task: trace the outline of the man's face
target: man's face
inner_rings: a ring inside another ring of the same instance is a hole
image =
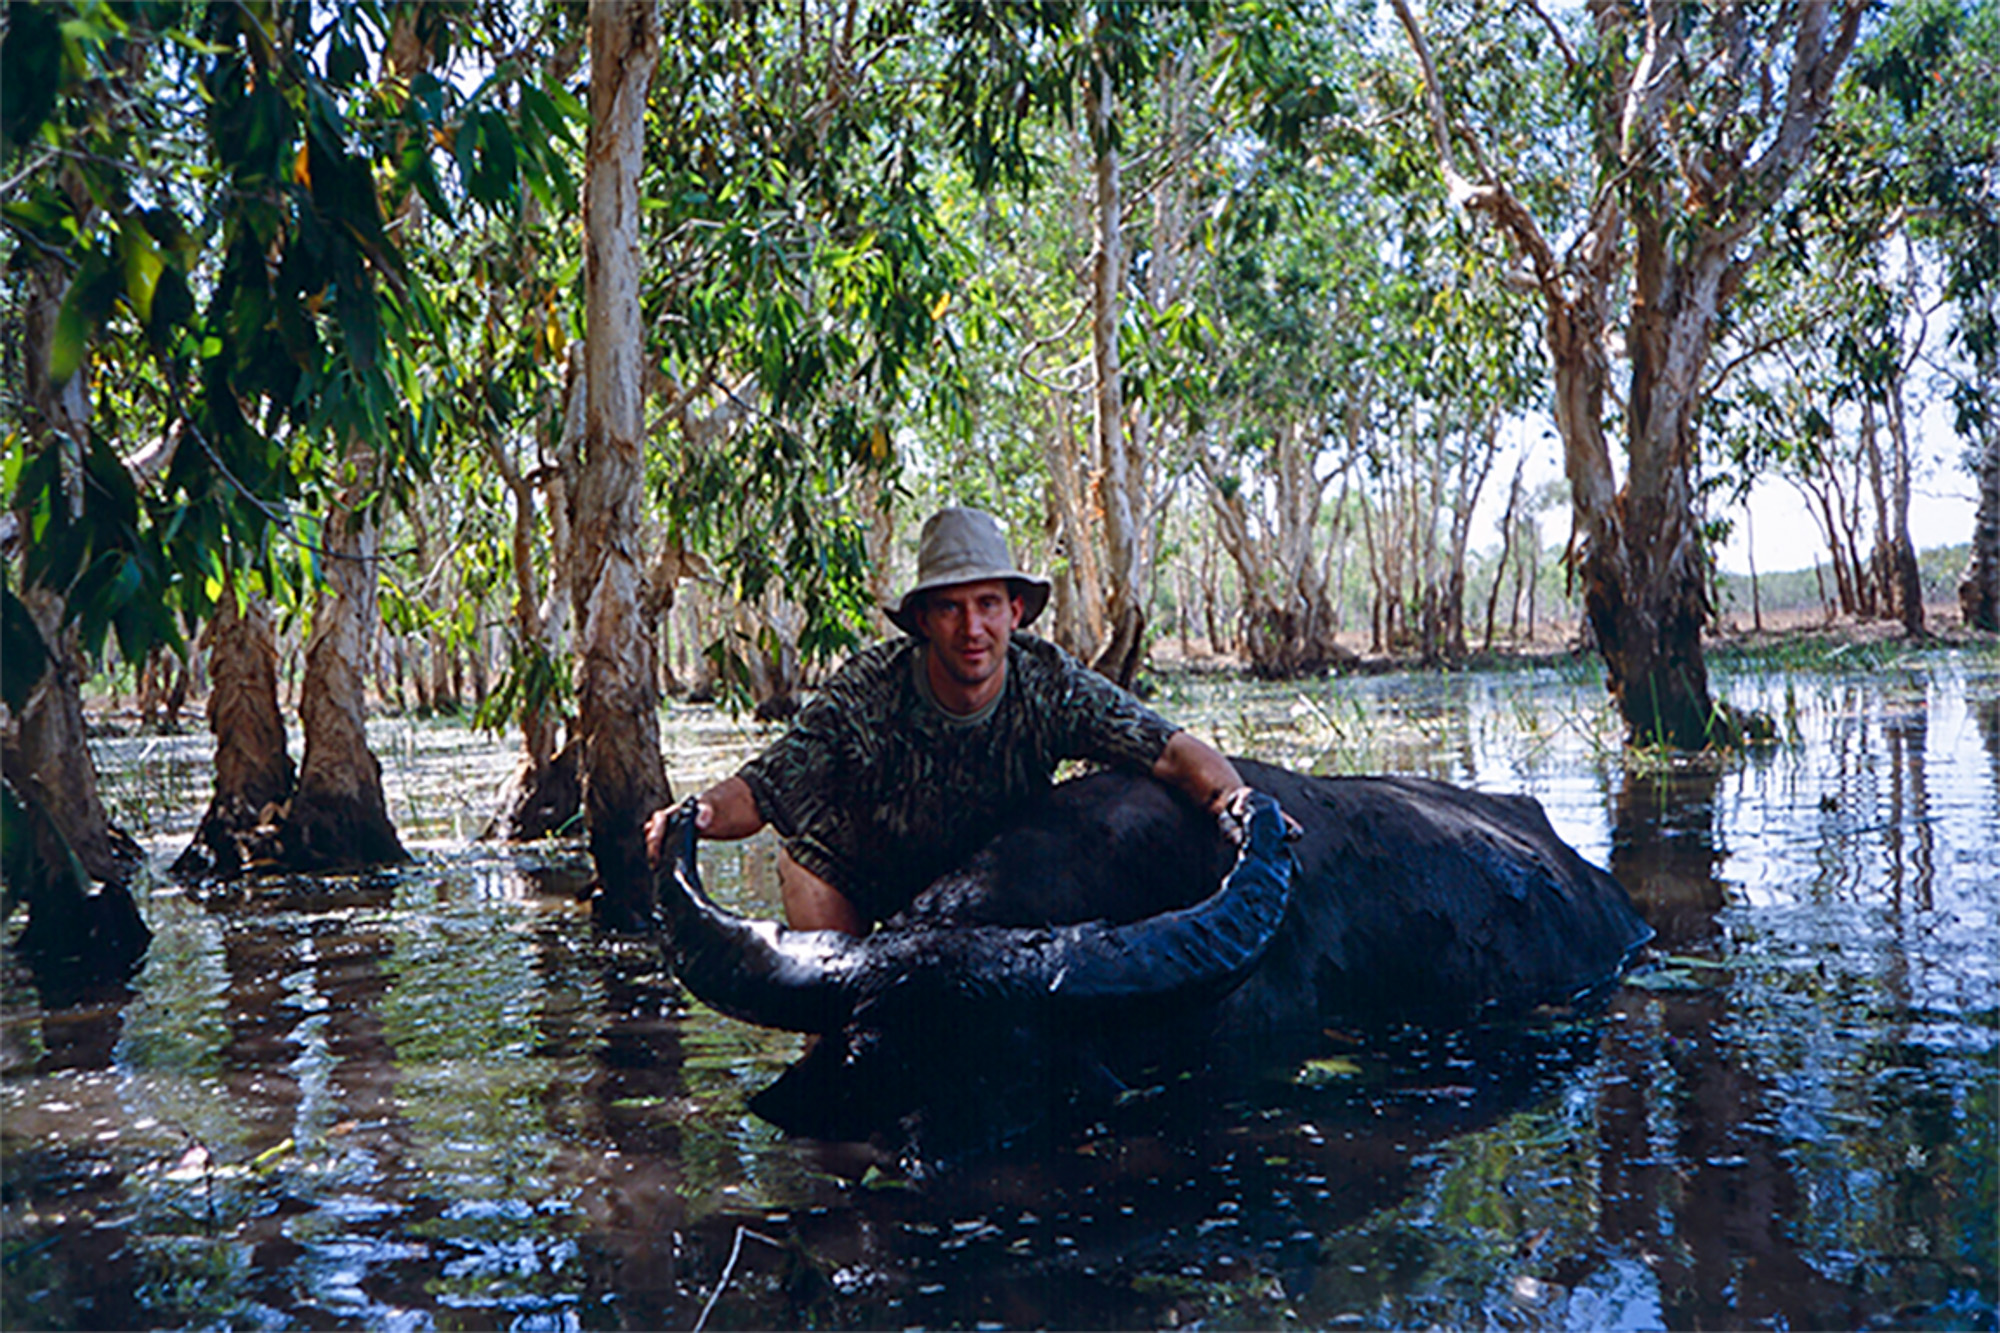
[[[1003,580],[986,580],[934,589],[925,595],[916,615],[917,625],[930,646],[935,660],[950,678],[968,689],[982,685],[1002,670],[1011,633],[1018,626],[1024,609],[1023,599]]]

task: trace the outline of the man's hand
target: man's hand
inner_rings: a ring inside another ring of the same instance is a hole
[[[741,839],[757,832],[765,823],[749,786],[741,777],[732,776],[702,792],[696,798],[695,828],[698,836],[723,841]],[[667,826],[678,807],[678,803],[654,812],[646,826],[646,845],[649,862],[656,870],[662,864]]]
[[[666,858],[665,842],[674,817],[682,806],[677,803],[656,810],[645,825],[645,841],[649,865],[656,871],[661,869]],[[698,834],[706,831],[714,823],[714,810],[704,798],[696,798],[695,826]]]
[[[676,806],[670,805],[657,809],[648,820],[645,829],[645,844],[649,866],[656,871],[662,868],[665,842]]]
[[[1214,810],[1222,833],[1232,846],[1242,849],[1247,839],[1250,810],[1250,798],[1253,788],[1243,785],[1223,795]],[[1286,841],[1298,841],[1303,835],[1303,828],[1294,818],[1281,809],[1280,814],[1284,824]]]

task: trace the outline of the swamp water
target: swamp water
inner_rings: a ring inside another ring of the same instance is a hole
[[[1324,771],[1408,771],[1540,798],[1560,833],[1621,878],[1660,933],[1654,956],[1596,1016],[1519,1033],[1331,1035],[1318,1059],[1218,1095],[1172,1087],[1123,1103],[1101,1122],[917,1177],[872,1148],[787,1139],[746,1112],[745,1100],[800,1051],[799,1039],[725,1021],[686,998],[647,944],[595,937],[578,894],[589,870],[577,849],[505,851],[468,844],[511,760],[508,746],[453,729],[387,723],[376,739],[413,866],[362,877],[270,880],[201,897],[158,879],[141,898],[156,941],[131,985],[50,998],[9,974],[0,1105],[0,1328],[1058,1327],[1993,1328],[1996,1315],[1996,1118],[2000,1118],[2000,662],[1991,651],[1909,654],[1878,650],[1796,668],[1715,663],[1720,695],[1777,716],[1784,742],[1725,762],[1661,763],[1622,755],[1595,671],[1561,670],[1340,680],[1285,687],[1178,678],[1162,688],[1161,709],[1242,753]],[[116,815],[166,864],[206,798],[205,738],[105,740],[97,753]],[[680,792],[727,773],[760,739],[701,710],[670,712],[669,775]],[[768,914],[769,843],[703,849],[710,889],[741,908]]]

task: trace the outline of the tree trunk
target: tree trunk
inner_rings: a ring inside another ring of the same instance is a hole
[[[1089,507],[1089,467],[1067,409],[1058,403],[1058,418],[1044,435],[1044,451],[1049,477],[1048,506],[1052,524],[1050,546],[1053,559],[1052,638],[1078,656],[1088,659],[1104,638],[1103,580],[1098,563]]]
[[[261,597],[249,598],[240,611],[234,590],[225,590],[202,636],[208,652],[211,687],[206,713],[215,742],[214,794],[189,846],[174,863],[173,874],[185,878],[230,878],[272,853],[276,829],[295,790],[296,774],[288,750],[276,679],[277,655],[273,623],[267,604]]]
[[[1466,563],[1473,515],[1498,451],[1499,414],[1491,413],[1480,423],[1467,422],[1462,432],[1463,445],[1456,461],[1452,496],[1444,507],[1449,516],[1448,538],[1444,555],[1444,569],[1433,579],[1438,605],[1438,646],[1447,661],[1462,661],[1468,654],[1465,629]]]
[[[18,944],[42,978],[54,981],[126,975],[138,964],[151,940],[128,885],[144,857],[136,844],[110,824],[86,738],[80,687],[84,672],[73,634],[65,630],[66,604],[58,591],[31,584],[20,589],[18,602],[41,646],[41,667],[16,716],[0,703],[0,776],[9,797],[7,843],[26,830],[27,856],[17,859],[18,847],[0,848],[9,886],[26,903],[29,919]],[[22,333],[25,399],[39,448],[62,448],[57,437],[84,442],[90,426],[88,362],[59,384],[49,377],[55,329],[67,282],[57,266],[42,262],[28,276]],[[34,663],[8,662],[16,674],[34,670]]]
[[[1982,427],[1982,437],[1977,470],[1979,496],[1967,564],[1958,583],[1958,599],[1967,627],[2000,633],[2000,414],[1988,413]]]
[[[499,810],[481,834],[481,838],[528,842],[549,836],[572,822],[581,809],[580,754],[575,743],[557,749],[564,720],[552,694],[554,665],[559,659],[558,615],[544,618],[535,577],[534,548],[537,508],[533,483],[515,466],[504,445],[490,433],[485,439],[488,456],[509,492],[514,506],[511,559],[516,587],[512,613],[513,649],[512,671],[524,674],[517,717],[523,740],[521,760],[501,793]],[[574,382],[568,387],[572,397],[579,395],[582,387]],[[551,566],[560,568],[560,552]]]
[[[1891,451],[1888,512],[1883,538],[1888,555],[1885,583],[1893,600],[1897,617],[1906,635],[1919,638],[1926,633],[1924,597],[1920,567],[1908,523],[1911,497],[1911,450],[1904,405],[1902,375],[1900,371],[1891,386],[1886,412]]]
[[[86,736],[80,693],[81,671],[72,638],[61,629],[62,600],[36,587],[20,597],[46,650],[46,662],[17,719],[0,704],[0,772],[8,795],[7,841],[27,832],[26,857],[16,845],[4,854],[10,890],[26,903],[29,919],[18,946],[42,979],[59,982],[128,975],[143,958],[151,939],[128,886],[144,857],[139,847],[111,825],[100,795]]]
[[[1518,464],[1509,490],[1508,501],[1500,522],[1501,545],[1486,605],[1482,651],[1491,653],[1495,637],[1497,605],[1513,555],[1524,497],[1523,479],[1526,457],[1525,451]]]
[[[646,95],[658,44],[658,14],[653,0],[591,0],[588,18],[592,61],[586,198],[587,394],[584,463],[576,497],[582,663],[579,696],[584,798],[590,845],[599,878],[598,921],[611,930],[643,930],[651,925],[653,900],[643,832],[645,819],[670,798],[660,753],[653,643],[641,613],[644,590],[640,528],[643,414],[643,339],[639,303],[639,190]]]
[[[364,506],[372,490],[373,450],[356,441],[347,461],[357,479],[345,489],[324,529],[323,582],[313,616],[299,706],[304,749],[297,790],[279,832],[278,859],[295,870],[319,870],[408,860],[387,811],[380,765],[367,744],[364,671],[377,637],[378,526]]]
[[[1585,607],[1607,669],[1607,679],[1635,740],[1695,749],[1735,737],[1710,698],[1701,635],[1710,613],[1693,480],[1695,449],[1694,409],[1718,303],[1727,252],[1700,251],[1696,262],[1675,264],[1669,256],[1663,216],[1646,211],[1635,217],[1634,294],[1628,348],[1632,363],[1626,416],[1628,475],[1615,509],[1590,514],[1582,560]]]
[[[1109,69],[1093,68],[1086,82],[1086,111],[1094,168],[1093,246],[1091,269],[1093,376],[1093,447],[1098,466],[1097,497],[1102,512],[1105,549],[1106,622],[1104,637],[1090,657],[1092,668],[1123,685],[1130,685],[1141,662],[1145,622],[1141,524],[1145,514],[1142,473],[1128,443],[1119,341],[1126,262],[1122,220],[1123,198],[1120,161],[1114,138],[1114,94]]]

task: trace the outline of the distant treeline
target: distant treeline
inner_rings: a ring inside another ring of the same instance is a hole
[[[1817,564],[1809,568],[1757,575],[1756,598],[1765,612],[1834,607],[1837,600],[1832,572],[1825,564]],[[1955,601],[1958,580],[1966,566],[1970,549],[1967,542],[1920,551],[1918,559],[1926,604]],[[1748,614],[1753,606],[1751,582],[1747,575],[1723,574],[1717,580],[1718,609],[1722,614]]]

